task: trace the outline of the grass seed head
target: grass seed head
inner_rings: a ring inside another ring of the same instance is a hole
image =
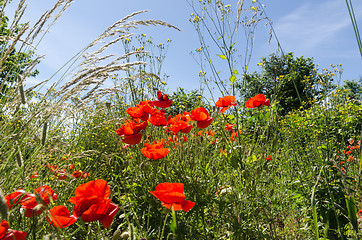
[[[7,219],[8,215],[8,208],[5,198],[4,194],[0,188],[0,215],[2,218],[3,219]]]

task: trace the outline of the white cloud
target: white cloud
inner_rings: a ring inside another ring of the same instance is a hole
[[[307,2],[303,4],[298,8],[289,14],[278,19],[275,25],[276,32],[281,43],[286,52],[293,51],[300,54],[313,55],[317,52],[329,55],[327,54],[335,49],[336,45],[343,44],[344,41],[353,36],[347,35],[345,31],[349,26],[352,30],[351,22],[345,1],[337,0],[327,0],[325,1],[319,1]],[[361,4],[355,4],[354,9],[357,18],[361,17],[360,11],[362,6]],[[349,35],[352,31],[348,31]]]

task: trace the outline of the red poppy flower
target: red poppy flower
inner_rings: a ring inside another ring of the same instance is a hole
[[[55,172],[57,170],[58,166],[56,165],[52,165],[48,163],[47,162],[47,167],[51,172]]]
[[[81,177],[83,174],[84,173],[80,170],[78,170],[74,171],[71,175],[73,176],[71,177],[77,178]]]
[[[54,174],[58,179],[63,180],[67,178],[66,171],[65,169],[59,170],[58,171],[58,166],[56,165],[52,165],[48,163],[47,162],[47,167],[50,171],[54,173]]]
[[[126,123],[116,130],[117,135],[122,136],[120,137],[125,137],[125,138],[121,140],[126,143],[131,145],[135,145],[139,143],[141,141],[142,137],[142,136],[139,132],[147,127],[147,121],[146,121],[139,123],[132,121],[126,121]]]
[[[193,119],[192,118],[192,114],[189,112],[183,112],[182,115],[182,120],[188,121],[192,121]]]
[[[139,132],[142,130],[145,130],[147,126],[147,121],[139,123],[132,121],[125,121],[127,122],[123,125],[116,131],[117,135],[122,136],[120,137],[126,136],[130,136]]]
[[[224,96],[223,98],[219,98],[219,100],[214,104],[218,107],[222,107],[221,108],[218,114],[223,113],[232,106],[236,106],[237,105],[235,101],[237,101],[236,100],[235,96]]]
[[[74,171],[71,175],[75,178],[79,178],[83,179],[88,177],[89,175],[89,173],[84,172],[80,170],[78,170]]]
[[[360,209],[357,214],[359,218],[362,218],[362,209]]]
[[[266,106],[270,106],[270,100],[266,98],[264,94],[259,94],[251,98],[246,102],[245,107],[250,108],[260,107],[265,105]]]
[[[144,112],[149,113],[147,114],[151,114],[154,110],[155,109],[154,106],[153,101],[149,100],[145,100],[147,101],[141,101],[139,105],[136,106],[142,106]]]
[[[67,176],[66,174],[67,174],[65,169],[59,171],[58,172],[57,170],[56,175],[59,180],[64,180],[68,177]]]
[[[230,136],[230,140],[233,142],[236,140],[241,133],[243,131],[239,130],[238,132],[233,131],[231,135]]]
[[[118,210],[118,205],[111,203],[111,199],[109,199],[110,193],[110,189],[108,183],[104,180],[100,179],[88,182],[77,187],[75,191],[75,196],[69,199],[69,202],[75,204],[74,208],[73,213],[75,217],[81,217],[84,222],[90,222],[98,220],[105,228],[109,228]]]
[[[180,131],[184,133],[187,133],[191,131],[192,127],[192,125],[188,123],[187,119],[182,117],[181,114],[179,114],[173,118],[172,119],[170,115],[168,119],[169,129],[175,134],[176,134]]]
[[[9,225],[7,221],[3,220],[2,221],[0,224],[0,238],[4,237],[9,228]]]
[[[269,156],[265,159],[269,161],[270,160],[272,160],[272,156]]]
[[[33,179],[38,177],[38,172],[36,172],[30,176],[29,179]]]
[[[159,91],[157,91],[157,94],[158,100],[152,102],[154,105],[155,106],[162,108],[166,108],[171,106],[173,102],[174,101],[172,101],[168,99],[168,95],[167,94],[163,94]]]
[[[167,207],[169,209],[176,211],[180,210],[184,210],[186,212],[190,210],[195,204],[196,203],[186,200],[185,201],[185,196],[183,193],[184,189],[184,185],[181,183],[171,183],[165,182],[167,183],[162,183],[157,185],[155,191],[151,191],[149,192],[161,201],[163,206]]]
[[[219,148],[219,153],[226,154],[226,150],[220,149]]]
[[[23,201],[27,200],[34,195],[27,193],[22,189],[19,189],[14,192],[10,194],[5,196],[5,199],[9,210],[17,205],[22,203]]]
[[[149,117],[149,114],[147,112],[143,111],[143,107],[138,105],[137,107],[130,107],[125,111],[133,118],[138,118],[142,120],[143,121],[147,121]]]
[[[227,123],[225,126],[225,129],[228,131],[233,131],[233,126],[234,128],[235,124],[231,124]]]
[[[149,117],[149,113],[150,115],[155,109],[153,104],[152,101],[146,100],[148,101],[143,101],[135,107],[131,107],[126,110],[127,113],[133,118],[138,118],[142,120],[143,121],[147,121]]]
[[[22,207],[27,210],[25,212],[25,217],[31,217],[40,215],[43,211],[50,203],[51,199],[54,201],[57,199],[58,195],[53,192],[55,191],[50,188],[52,187],[46,186],[42,186],[36,189],[35,190],[35,194],[39,196],[40,202],[37,202],[37,201],[34,194],[29,198],[28,199],[21,202]]]
[[[141,151],[145,157],[155,160],[163,158],[169,153],[169,149],[167,148],[163,148],[164,144],[164,139],[162,139],[158,142],[153,142],[153,144],[149,144],[145,143],[145,148],[142,148]]]
[[[25,240],[27,236],[27,233],[25,232],[14,230],[9,230],[9,225],[7,221],[3,220],[2,221],[0,224],[0,239],[3,240]]]
[[[148,120],[152,125],[157,126],[165,126],[167,125],[167,121],[165,117],[165,110],[162,109],[162,110],[155,109],[151,114],[151,116]]]
[[[77,219],[75,216],[71,215],[70,214],[69,210],[64,206],[56,206],[49,210],[50,214],[50,217],[46,217],[49,223],[56,227],[58,227],[62,229],[67,227],[71,225],[77,221]]]
[[[207,110],[205,108],[201,107],[197,108],[191,111],[191,116],[193,120],[198,121],[203,121],[207,119],[208,117],[209,119],[209,114]]]
[[[215,133],[215,131],[211,130],[208,131],[208,136],[210,136],[214,137]]]
[[[209,115],[208,111],[204,108],[202,106],[191,111],[191,116],[193,120],[197,121],[197,126],[202,129],[206,128],[207,127],[212,123],[213,119],[212,117],[209,117]]]

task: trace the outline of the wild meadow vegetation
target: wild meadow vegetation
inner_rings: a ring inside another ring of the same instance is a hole
[[[361,184],[362,160],[361,147],[362,113],[361,108],[362,80],[344,79],[342,65],[319,66],[312,59],[284,52],[262,3],[257,0],[240,1],[229,5],[228,1],[204,0],[188,1],[190,8],[190,20],[199,36],[193,55],[200,68],[200,89],[178,89],[171,93],[167,88],[168,77],[162,69],[168,48],[174,47],[170,39],[163,43],[155,43],[152,36],[137,32],[151,25],[177,32],[178,28],[160,20],[135,20],[143,11],[133,13],[110,26],[103,33],[60,68],[61,73],[36,85],[28,85],[27,81],[38,74],[37,65],[41,59],[35,49],[48,30],[71,4],[73,0],[59,0],[32,25],[21,20],[26,7],[25,0],[14,1],[1,0],[0,73],[0,239],[359,239],[362,235],[362,205]],[[261,24],[270,28],[270,37],[279,43],[275,53],[268,53],[258,64],[261,70],[257,72],[248,72],[256,28]],[[360,40],[351,2],[346,1],[361,52]],[[124,48],[124,55],[107,55],[114,46]],[[7,11],[10,3],[18,6],[13,19]]]

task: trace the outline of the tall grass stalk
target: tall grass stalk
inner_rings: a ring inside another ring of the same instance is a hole
[[[318,218],[316,205],[315,192],[318,185],[319,180],[324,167],[325,166],[323,166],[320,171],[315,184],[312,190],[311,202],[312,208],[312,212],[314,224],[314,227],[316,239],[319,239],[319,231]]]
[[[346,0],[346,4],[348,9],[349,14],[353,28],[357,42],[361,57],[362,59],[362,45],[361,36],[359,32],[359,28],[358,27],[357,22],[354,11],[352,3],[352,0]]]

